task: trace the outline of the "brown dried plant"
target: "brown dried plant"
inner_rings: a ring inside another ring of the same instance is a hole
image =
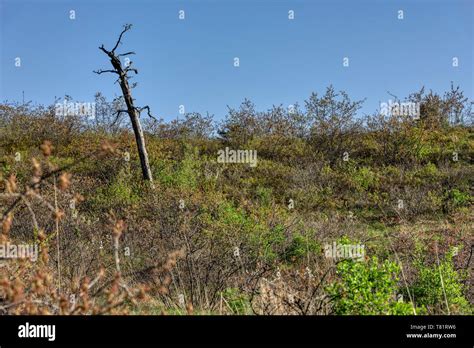
[[[153,288],[149,285],[135,282],[130,286],[126,278],[143,270],[138,270],[127,275],[122,274],[119,255],[120,239],[126,229],[124,220],[111,215],[111,230],[114,254],[114,267],[105,268],[102,264],[92,279],[87,276],[77,279],[66,287],[61,287],[59,267],[60,256],[58,251],[56,264],[50,260],[50,249],[54,242],[59,243],[58,225],[66,214],[57,207],[57,199],[52,203],[41,193],[42,187],[48,178],[58,176],[58,188],[66,194],[71,185],[72,174],[64,170],[71,168],[56,168],[50,161],[54,147],[51,142],[45,141],[40,147],[44,157],[44,163],[34,157],[32,161],[32,176],[29,184],[20,190],[15,174],[11,174],[5,182],[5,192],[0,194],[0,199],[10,203],[3,213],[0,242],[5,248],[18,242],[11,233],[14,222],[14,210],[22,203],[28,208],[32,222],[32,229],[34,236],[34,243],[38,246],[39,254],[37,258],[22,258],[0,259],[0,314],[17,314],[46,315],[50,314],[71,315],[106,314],[128,314],[131,308],[148,299],[151,293],[166,294],[171,280],[169,275],[179,258],[183,256],[182,251],[170,253],[163,264],[152,266],[164,279]],[[33,205],[33,199],[50,209],[57,228],[53,230],[38,225]],[[102,148],[101,155],[114,152],[113,146],[107,143]],[[82,194],[74,193],[73,199],[77,204],[85,200]],[[187,311],[192,314],[192,307]],[[43,168],[50,168],[49,172]]]

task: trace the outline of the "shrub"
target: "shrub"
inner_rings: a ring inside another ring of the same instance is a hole
[[[231,310],[232,314],[242,315],[243,314],[248,314],[250,311],[250,303],[247,295],[236,288],[226,288],[222,293],[222,297],[225,301],[229,309]]]
[[[452,314],[472,314],[472,308],[467,300],[464,296],[465,287],[463,283],[467,276],[465,272],[455,270],[453,262],[453,251],[447,253],[444,259],[440,261],[439,266],[435,265],[431,266],[426,265],[419,260],[416,263],[419,273],[418,278],[413,287],[414,298],[417,304],[426,308],[429,313],[438,313],[447,314],[447,310],[446,306],[449,306],[449,312]]]
[[[452,199],[452,202],[455,207],[467,205],[471,200],[471,197],[469,193],[460,191],[459,189],[451,189],[447,194],[448,197]]]
[[[370,168],[366,167],[362,167],[357,170],[353,174],[353,180],[355,181],[357,190],[364,191],[366,191],[370,188],[376,183],[377,179],[376,175]]]
[[[341,315],[376,315],[413,314],[410,304],[396,301],[395,297],[398,291],[397,282],[398,282],[399,266],[394,262],[387,260],[380,264],[375,256],[368,260],[361,262],[350,260],[344,260],[339,263],[337,267],[337,273],[339,280],[327,287],[327,291],[334,301],[334,313]]]
[[[109,185],[98,188],[96,194],[92,197],[91,204],[93,208],[104,209],[121,207],[122,206],[127,206],[136,203],[140,200],[140,195],[129,174],[122,170],[116,176]]]

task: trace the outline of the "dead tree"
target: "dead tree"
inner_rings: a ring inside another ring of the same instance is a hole
[[[120,115],[120,114],[125,112],[129,115],[134,133],[140,160],[141,167],[144,179],[151,182],[153,181],[146,148],[144,136],[139,117],[143,110],[147,110],[148,115],[151,117],[149,106],[139,107],[134,106],[134,100],[132,97],[131,90],[136,84],[129,85],[130,73],[138,74],[138,70],[132,67],[132,62],[128,59],[128,63],[123,66],[119,58],[135,54],[134,52],[129,52],[121,54],[116,54],[116,50],[121,43],[123,34],[132,28],[132,24],[126,24],[121,32],[117,41],[112,50],[105,49],[103,44],[99,47],[110,59],[113,69],[107,70],[98,70],[93,72],[98,74],[107,73],[117,74],[118,78],[116,82],[119,82],[127,109],[125,110],[117,110],[117,119]]]

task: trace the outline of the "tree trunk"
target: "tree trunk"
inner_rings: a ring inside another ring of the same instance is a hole
[[[139,114],[133,103],[133,101],[128,83],[126,79],[121,77],[120,80],[120,84],[123,94],[125,102],[127,106],[127,110],[131,121],[134,133],[140,160],[143,177],[144,179],[153,182],[151,170],[149,163],[143,132],[139,118]]]
[[[130,72],[139,73],[136,69],[131,67],[131,61],[124,69],[121,64],[120,57],[134,54],[134,52],[129,52],[122,54],[116,54],[115,51],[121,43],[122,36],[126,32],[131,29],[131,25],[127,24],[122,31],[114,47],[111,51],[108,50],[102,45],[99,49],[106,53],[110,59],[112,65],[114,69],[112,70],[99,70],[94,72],[98,74],[107,73],[113,73],[118,75],[118,79],[127,108],[127,110],[117,110],[117,118],[121,112],[127,112],[131,121],[139,155],[143,178],[148,181],[153,182],[152,176],[147,153],[143,131],[140,122],[139,118],[141,110],[148,109],[148,114],[150,115],[148,106],[141,108],[134,107],[133,99],[131,93],[131,88],[128,82],[128,73]]]

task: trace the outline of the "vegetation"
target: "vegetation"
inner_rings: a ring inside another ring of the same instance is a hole
[[[245,314],[472,314],[474,301],[473,284],[473,221],[474,136],[470,101],[454,86],[442,96],[422,90],[405,99],[420,105],[419,117],[375,114],[362,119],[356,115],[363,101],[352,101],[347,94],[329,87],[323,95],[312,94],[302,107],[277,106],[261,112],[247,99],[218,123],[195,112],[178,121],[146,120],[144,129],[154,186],[143,180],[134,137],[127,119],[114,113],[120,101],[109,102],[97,93],[94,120],[75,115],[57,116],[53,107],[0,104],[0,201],[3,244],[40,244],[39,260],[0,259],[0,311],[4,313],[90,314],[94,313]],[[217,162],[217,151],[226,149],[257,151],[258,164]],[[355,260],[343,246],[363,245],[365,254]],[[334,244],[331,255],[324,249]]]

